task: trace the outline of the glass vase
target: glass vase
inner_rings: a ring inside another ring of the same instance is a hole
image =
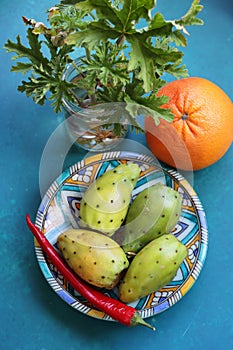
[[[80,67],[83,63],[79,58],[72,63],[69,64],[63,74],[63,80],[77,83],[77,88],[73,89],[74,96],[79,100],[84,98],[82,105],[82,107],[77,103],[63,99],[63,106],[65,117],[66,128],[73,144],[87,151],[98,152],[109,150],[116,147],[125,137],[128,131],[127,120],[125,120],[124,115],[125,104],[120,102],[102,103],[91,105],[90,100],[86,95],[86,91],[78,86],[78,81],[82,78],[82,74],[78,73],[76,67]]]

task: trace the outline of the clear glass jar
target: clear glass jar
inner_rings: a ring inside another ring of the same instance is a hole
[[[116,147],[126,135],[127,131],[128,131],[127,122],[124,117],[125,104],[119,102],[103,103],[90,106],[90,101],[87,97],[84,101],[84,108],[73,102],[63,99],[63,107],[65,115],[65,122],[68,133],[74,144],[88,151],[99,152],[109,150]],[[78,74],[75,66],[81,66],[82,64],[81,60],[77,59],[74,64],[72,63],[67,66],[63,76],[63,80],[75,82],[81,79],[81,74]],[[84,89],[79,88],[77,82],[77,89],[74,90],[74,94],[79,98],[85,98],[86,93]]]

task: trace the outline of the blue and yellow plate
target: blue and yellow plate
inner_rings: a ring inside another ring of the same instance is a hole
[[[143,319],[165,311],[180,300],[190,289],[197,279],[205,261],[208,243],[208,234],[206,218],[201,202],[189,182],[180,174],[173,170],[164,170],[151,156],[123,151],[116,151],[97,154],[75,164],[61,174],[48,190],[41,203],[37,213],[36,224],[44,233],[49,241],[57,248],[56,244],[58,235],[68,229],[78,227],[79,207],[82,196],[88,186],[99,176],[122,163],[133,162],[137,163],[141,169],[140,176],[134,189],[132,198],[149,185],[161,182],[180,192],[183,196],[181,216],[178,223],[172,232],[188,249],[188,254],[174,278],[169,284],[145,297],[130,304],[138,310]],[[72,307],[81,312],[96,318],[113,321],[109,316],[96,309],[74,290],[49,260],[35,240],[35,249],[38,262],[44,276],[57,295]],[[116,286],[112,291],[102,291],[117,299],[118,291]]]

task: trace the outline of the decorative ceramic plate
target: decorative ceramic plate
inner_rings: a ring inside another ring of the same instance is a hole
[[[42,201],[37,213],[36,224],[44,233],[57,250],[56,244],[58,235],[68,229],[78,227],[79,209],[80,201],[85,190],[94,180],[105,172],[123,163],[132,162],[137,163],[141,169],[140,176],[134,189],[132,199],[146,187],[159,182],[163,183],[180,192],[183,197],[181,215],[177,224],[172,232],[188,249],[188,254],[171,282],[159,290],[130,304],[138,310],[142,318],[150,317],[168,309],[184,296],[197,279],[205,261],[207,251],[208,235],[205,213],[197,195],[189,183],[180,174],[173,170],[165,170],[149,156],[130,152],[121,151],[98,154],[76,163],[58,177],[48,190]],[[47,281],[56,293],[68,304],[79,311],[93,317],[113,321],[109,316],[96,309],[74,290],[52,264],[36,242],[35,249],[39,265]],[[112,291],[102,291],[115,298],[119,294],[116,286]]]

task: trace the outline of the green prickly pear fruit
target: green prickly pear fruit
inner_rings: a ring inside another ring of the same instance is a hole
[[[91,284],[98,287],[102,287],[108,289],[112,289],[118,282],[121,277],[122,272],[128,267],[129,262],[123,250],[114,240],[107,236],[90,230],[82,229],[70,229],[58,236],[58,246],[64,258],[68,264],[82,279]]]
[[[148,243],[154,239],[166,233],[169,233],[174,228],[178,221],[181,213],[182,205],[182,195],[175,190],[167,186],[160,183],[147,188],[138,194],[130,207],[126,218],[124,232],[124,238],[122,244],[122,246],[125,252],[129,251],[133,252],[137,252]]]
[[[119,298],[124,302],[129,303],[158,290],[173,279],[179,267],[187,255],[187,249],[173,234],[164,234],[164,235],[148,243],[133,259],[129,267],[119,288]]]
[[[133,189],[139,176],[140,170],[139,165],[132,163],[120,164],[115,168],[108,171],[94,181],[87,189],[80,203],[80,226],[90,228],[112,236],[117,229],[121,226],[126,216],[130,202]]]

